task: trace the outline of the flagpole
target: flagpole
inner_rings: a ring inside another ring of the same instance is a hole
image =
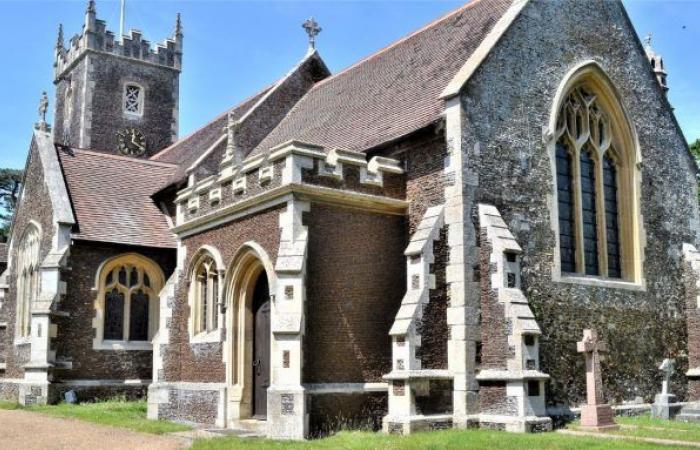
[[[123,43],[124,30],[125,10],[125,0],[121,0],[120,3],[120,30],[119,41]]]

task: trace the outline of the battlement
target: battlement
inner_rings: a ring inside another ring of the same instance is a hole
[[[172,68],[179,71],[182,63],[182,45],[183,37],[181,21],[178,13],[173,35],[153,48],[148,40],[144,40],[141,31],[133,29],[127,35],[117,38],[114,32],[108,30],[105,21],[97,18],[94,1],[90,0],[86,11],[85,22],[81,33],[74,36],[69,40],[67,48],[64,44],[62,25],[59,29],[55,52],[54,77],[58,81],[68,69],[87,52],[94,51],[142,61],[148,63]]]

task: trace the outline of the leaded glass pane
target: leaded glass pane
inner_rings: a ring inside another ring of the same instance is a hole
[[[622,274],[620,260],[620,246],[619,215],[617,197],[617,170],[614,161],[606,154],[603,160],[603,175],[605,204],[606,229],[608,264],[608,276],[612,278],[621,278]]]
[[[584,255],[585,275],[599,275],[597,226],[596,209],[595,168],[595,163],[588,149],[582,149],[580,156],[581,188],[581,203],[583,223]]]
[[[129,279],[129,287],[132,287],[138,284],[138,271],[134,266],[131,271]]]
[[[124,306],[124,295],[115,288],[108,292],[105,297],[104,339],[113,340],[123,340]]]
[[[572,273],[576,271],[575,260],[575,237],[574,214],[574,205],[572,191],[572,167],[570,154],[564,144],[558,142],[556,152],[557,189],[558,197],[559,221],[560,255],[562,268],[562,272],[568,273]]]
[[[131,295],[130,316],[129,341],[144,341],[148,340],[149,299],[149,296],[140,289],[135,292]]]

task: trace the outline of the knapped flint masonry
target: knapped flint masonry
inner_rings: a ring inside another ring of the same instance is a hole
[[[336,74],[332,74],[321,57],[321,26],[312,18],[302,24],[310,39],[305,55],[284,76],[184,138],[178,138],[179,81],[184,43],[183,21],[177,16],[172,37],[153,47],[138,30],[117,38],[97,16],[97,5],[89,1],[82,32],[66,42],[60,26],[55,52],[55,114],[52,128],[41,113],[32,137],[22,190],[7,249],[7,267],[0,278],[0,396],[26,404],[56,402],[70,389],[82,400],[122,395],[148,398],[148,417],[251,430],[270,437],[301,439],[352,426],[402,434],[451,427],[480,427],[524,432],[550,431],[554,414],[585,403],[585,370],[575,345],[584,329],[604,330],[612,363],[600,381],[611,404],[642,396],[651,403],[659,387],[658,362],[670,355],[679,361],[672,388],[679,401],[700,401],[700,349],[698,311],[700,213],[697,206],[696,167],[666,97],[667,71],[659,54],[639,40],[620,1],[585,3],[573,0],[475,0]],[[698,416],[690,406],[684,416]]]

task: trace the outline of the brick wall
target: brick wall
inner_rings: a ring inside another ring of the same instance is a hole
[[[369,213],[314,203],[308,216],[309,238],[307,274],[306,333],[304,340],[305,361],[303,378],[306,383],[337,382],[359,382],[380,381],[382,375],[390,371],[391,347],[388,333],[405,291],[405,259],[402,253],[406,244],[404,218]]]
[[[96,302],[95,279],[99,265],[109,258],[130,252],[135,252],[151,259],[159,265],[166,279],[171,275],[175,265],[175,251],[171,249],[157,249],[105,244],[81,241],[75,241],[71,249],[70,262],[70,270],[63,274],[67,285],[66,294],[59,305],[60,310],[70,314],[66,317],[57,316],[53,320],[58,328],[57,337],[52,341],[57,354],[57,359],[72,361],[72,369],[56,371],[57,380],[82,379],[151,379],[152,351],[136,351],[92,350],[94,334],[93,321]]]
[[[222,360],[222,343],[190,344],[188,326],[190,315],[188,300],[188,287],[189,263],[193,254],[203,245],[209,245],[218,249],[228,270],[240,246],[249,241],[254,241],[263,247],[274,264],[279,245],[279,217],[281,206],[261,212],[184,239],[183,244],[187,249],[187,261],[177,289],[170,328],[170,339],[163,356],[166,381],[213,382],[225,382],[225,365]]]
[[[488,369],[505,369],[507,365],[508,352],[507,325],[505,318],[504,306],[499,302],[491,284],[491,274],[492,270],[490,259],[492,248],[486,237],[486,229],[481,229],[480,265],[481,305],[482,341],[481,368]]]

